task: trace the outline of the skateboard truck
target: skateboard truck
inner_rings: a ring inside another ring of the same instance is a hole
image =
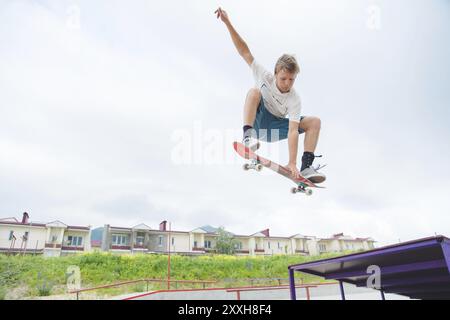
[[[250,163],[248,163],[244,164],[243,167],[244,170],[247,171],[252,169],[258,171],[256,172],[260,172],[263,168],[263,165],[258,162],[257,160],[253,159],[252,158]]]
[[[299,193],[303,193],[308,196],[311,196],[313,194],[313,190],[305,187],[306,186],[300,185],[297,187],[293,187],[291,190],[292,193],[294,194]]]

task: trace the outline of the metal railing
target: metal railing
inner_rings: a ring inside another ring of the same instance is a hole
[[[191,295],[191,293],[204,291],[206,292],[223,291],[231,294],[236,292],[236,299],[241,301],[241,293],[244,292],[266,291],[290,290],[290,285],[284,285],[282,286],[259,286],[247,287],[249,286],[233,287],[229,288],[225,287],[215,287],[204,289],[193,289],[171,290],[159,290],[135,296],[130,296],[123,299],[124,300],[135,300],[137,299],[150,300],[152,296],[168,294],[177,294],[167,299],[176,299],[177,295],[181,293],[189,294],[190,299],[196,295]],[[307,290],[306,291],[306,300],[311,300],[312,295],[310,289],[319,287],[323,286],[334,285],[339,284],[336,282],[331,282],[327,283],[318,283],[296,284],[295,287]],[[199,299],[198,295],[196,299]]]
[[[287,285],[283,285],[285,286],[281,286],[273,287],[267,286],[248,288],[236,288],[225,290],[228,292],[236,292],[237,296],[237,300],[241,300],[240,292],[245,292],[266,291],[271,290],[269,291],[276,290],[289,290],[291,286]],[[306,291],[306,299],[310,301],[310,288],[315,288],[318,286],[316,285],[296,285],[295,288],[304,288]]]
[[[106,289],[116,287],[132,284],[144,282],[146,283],[146,291],[149,292],[149,283],[153,282],[160,283],[167,283],[169,288],[172,283],[176,284],[174,285],[177,290],[179,283],[186,284],[202,284],[204,290],[207,284],[215,283],[218,281],[200,280],[199,281],[193,280],[173,280],[168,281],[167,279],[140,279],[138,280],[128,281],[116,283],[108,285],[99,286],[90,288],[86,288],[78,290],[70,291],[69,294],[76,294],[77,301],[78,299],[79,301],[80,293],[89,291],[93,291],[102,289]]]

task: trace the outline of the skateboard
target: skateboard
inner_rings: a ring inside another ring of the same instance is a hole
[[[257,154],[249,148],[245,146],[239,142],[234,142],[233,145],[234,150],[242,157],[252,161],[249,163],[245,163],[242,168],[246,171],[253,169],[259,172],[265,167],[270,169],[287,178],[294,182],[298,186],[292,188],[291,191],[294,194],[299,193],[303,193],[310,197],[313,193],[313,190],[310,188],[326,188],[322,186],[318,186],[309,180],[301,176],[298,178],[294,178],[291,173],[289,169],[263,157]]]

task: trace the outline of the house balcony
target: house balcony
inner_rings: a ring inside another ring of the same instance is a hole
[[[62,244],[58,243],[60,244],[56,243],[45,243],[45,248],[57,249],[61,249],[62,248]]]
[[[67,251],[84,251],[84,247],[74,246],[64,246],[63,245],[62,250]]]

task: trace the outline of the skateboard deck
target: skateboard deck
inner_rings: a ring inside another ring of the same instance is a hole
[[[252,161],[252,164],[244,164],[244,170],[255,169],[259,171],[262,169],[261,165],[272,170],[294,182],[297,186],[296,188],[292,188],[290,192],[295,193],[300,192],[308,195],[312,195],[312,188],[326,188],[322,186],[318,186],[309,180],[301,176],[301,174],[299,178],[294,178],[291,173],[289,169],[263,157],[257,154],[249,148],[245,146],[239,142],[234,142],[233,145],[234,150],[242,157]]]

